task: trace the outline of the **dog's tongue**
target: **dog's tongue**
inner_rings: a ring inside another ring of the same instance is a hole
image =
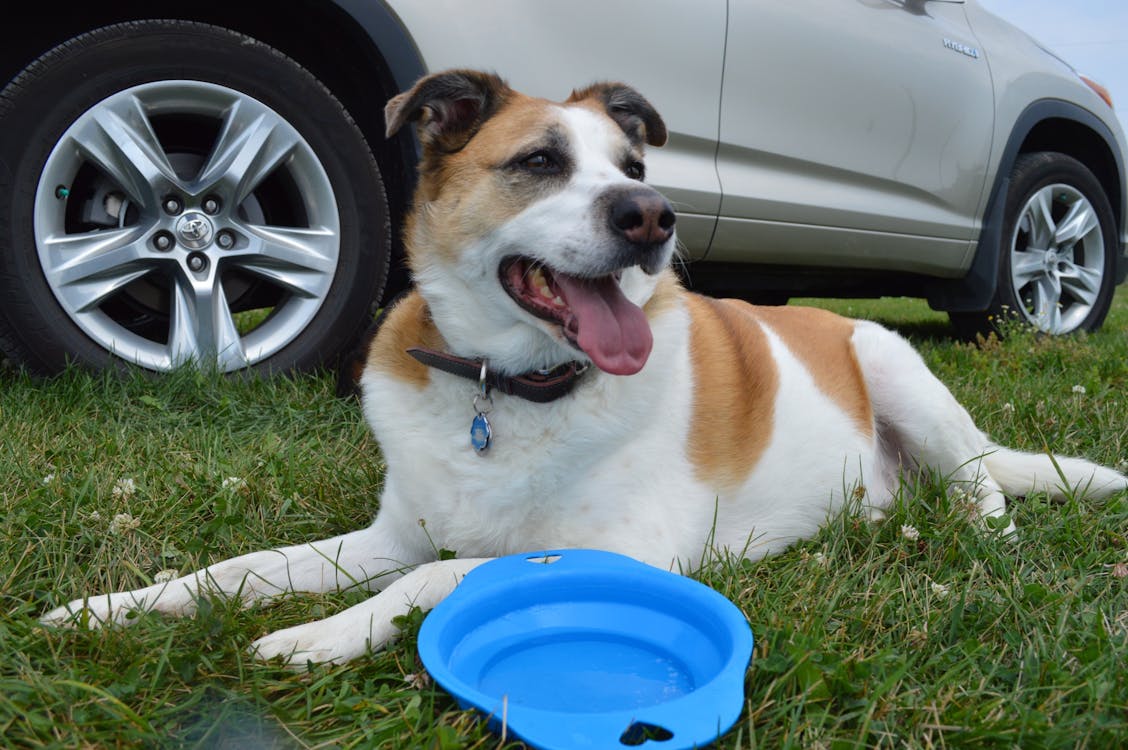
[[[645,312],[625,297],[614,278],[582,279],[556,273],[554,279],[573,315],[565,324],[567,330],[574,336],[577,344],[602,371],[617,375],[631,375],[642,369],[652,348],[653,338]]]

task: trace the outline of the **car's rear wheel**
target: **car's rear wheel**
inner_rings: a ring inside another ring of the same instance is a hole
[[[1020,155],[1012,172],[1010,188],[1006,200],[997,289],[991,307],[984,313],[952,314],[953,322],[965,333],[1005,330],[1008,320],[1018,321],[1046,334],[1059,335],[1098,329],[1108,313],[1115,287],[1116,226],[1109,200],[1097,179],[1082,163],[1066,155],[1050,151]]]
[[[182,21],[153,21],[114,25],[77,37],[42,56],[0,94],[1,158],[15,168],[0,180],[0,343],[11,360],[36,372],[55,373],[69,361],[101,369],[127,363],[162,372],[187,363],[228,372],[252,366],[267,370],[311,369],[333,362],[360,334],[387,275],[390,239],[382,177],[362,135],[332,94],[304,69],[272,48],[223,28]]]

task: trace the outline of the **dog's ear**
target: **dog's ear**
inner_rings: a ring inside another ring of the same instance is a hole
[[[392,98],[385,107],[386,135],[391,137],[410,121],[416,121],[420,139],[424,147],[433,147],[447,153],[461,149],[481,126],[499,107],[511,90],[503,80],[494,74],[467,70],[451,70],[430,75],[419,80],[411,89]]]
[[[668,133],[664,122],[655,109],[638,91],[629,86],[618,83],[598,83],[580,90],[574,90],[566,103],[574,103],[589,99],[599,102],[610,116],[634,142],[639,143],[644,141],[651,146],[662,146],[667,142]]]

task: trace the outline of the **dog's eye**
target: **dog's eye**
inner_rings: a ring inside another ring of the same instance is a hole
[[[534,173],[543,174],[556,174],[560,172],[561,168],[559,163],[550,153],[543,151],[539,151],[523,158],[518,162],[521,168]]]
[[[640,181],[644,180],[645,174],[645,167],[640,161],[633,161],[626,164],[623,169],[624,174],[629,178]]]

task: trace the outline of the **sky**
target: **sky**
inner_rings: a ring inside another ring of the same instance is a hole
[[[1122,126],[1128,131],[1128,0],[979,0],[980,5],[1022,29],[1067,61],[1077,70],[1103,85],[1110,91]]]

